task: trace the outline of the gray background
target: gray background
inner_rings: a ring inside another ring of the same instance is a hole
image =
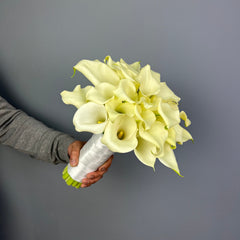
[[[240,178],[239,169],[239,82],[240,2],[236,0],[150,0],[146,1],[132,0],[90,0],[86,1],[80,0],[2,0],[0,4],[0,92],[9,102],[50,126],[84,140],[89,138],[90,134],[76,134],[72,124],[72,117],[75,109],[62,103],[59,93],[64,89],[72,90],[76,84],[88,85],[87,81],[80,73],[71,79],[73,65],[82,59],[102,59],[109,54],[116,60],[122,57],[129,63],[141,60],[142,66],[149,63],[154,70],[161,73],[162,81],[166,81],[173,91],[181,97],[180,109],[186,111],[193,123],[188,129],[195,139],[195,144],[188,142],[177,149],[175,153],[184,178],[180,178],[176,173],[156,162],[156,172],[140,163],[133,154],[116,154],[111,168],[101,181],[87,189],[77,190],[67,186],[61,178],[62,165],[55,166],[44,162],[38,161],[4,146],[0,146],[0,240],[60,239],[98,239],[113,240],[132,239],[145,240],[158,239],[169,240],[182,239],[186,240],[239,239],[240,195],[239,182]]]

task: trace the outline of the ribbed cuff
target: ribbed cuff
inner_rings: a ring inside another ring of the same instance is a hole
[[[68,150],[69,145],[75,141],[76,141],[75,139],[68,135],[64,134],[57,136],[58,142],[58,146],[57,150],[58,154],[58,157],[61,162],[64,162],[69,163],[69,159]]]

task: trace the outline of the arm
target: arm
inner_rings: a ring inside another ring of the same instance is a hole
[[[11,147],[27,154],[35,158],[54,163],[55,164],[62,162],[68,163],[70,157],[70,165],[73,167],[78,165],[79,154],[84,142],[78,141],[63,133],[50,129],[40,122],[29,116],[20,110],[16,109],[0,96],[0,143]],[[100,180],[111,165],[113,157],[110,157],[107,161],[94,172],[88,173],[86,177],[83,181],[82,187],[88,187]]]
[[[55,164],[62,162],[69,162],[68,153],[68,147],[71,143],[75,141],[73,138],[63,133],[50,129],[40,122],[29,116],[20,110],[16,109],[0,96],[0,143],[14,148],[15,149],[25,153],[35,158],[51,162]]]

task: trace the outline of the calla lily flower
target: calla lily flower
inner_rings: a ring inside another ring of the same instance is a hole
[[[140,122],[139,127],[139,133],[140,137],[156,146],[157,148],[157,152],[154,153],[159,155],[164,153],[164,151],[163,147],[166,140],[168,136],[168,132],[165,128],[163,123],[157,121],[155,122],[154,122],[149,130],[145,130]]]
[[[126,115],[130,117],[133,117],[134,115],[134,111],[135,105],[127,102],[122,102],[121,100],[114,98],[116,99],[112,99],[108,102],[105,105],[106,110],[108,114],[110,120],[113,121],[120,115]]]
[[[161,97],[164,101],[170,101],[179,102],[181,99],[173,93],[173,91],[169,88],[165,82],[161,82],[160,85],[160,90],[157,95]]]
[[[117,85],[119,82],[119,78],[118,76],[110,67],[103,63],[99,61],[81,60],[83,61],[78,62],[73,68],[78,71],[82,73],[92,84],[96,86],[97,85],[100,83],[105,82],[107,82],[113,85]]]
[[[135,62],[129,65],[122,59],[121,58],[119,62],[114,62],[110,56],[107,56],[104,60],[105,63],[116,72],[121,79],[129,78],[134,79],[140,71],[141,65],[140,67],[140,62]]]
[[[187,128],[190,124],[191,126],[191,121],[188,119],[187,114],[183,111],[181,111],[180,114],[180,118],[185,121],[185,125]]]
[[[169,129],[168,130],[168,137],[166,141],[168,143],[169,143],[172,149],[176,149],[176,133],[173,127]]]
[[[140,63],[138,62],[136,62],[131,65],[127,64],[123,59],[120,59],[120,61],[122,72],[126,79],[127,78],[135,79],[138,74],[139,74],[140,70]]]
[[[73,123],[75,126],[76,131],[80,132],[84,131],[91,132],[97,134],[101,133],[104,131],[107,121],[107,113],[104,106],[102,105],[91,102],[88,102],[80,107],[76,112],[73,118]]]
[[[146,65],[146,66],[142,68],[139,74],[136,78],[136,79],[140,84],[140,90],[144,95],[148,96],[158,94],[160,90],[160,74],[157,73],[152,71],[150,67],[150,65]]]
[[[118,88],[114,91],[114,93],[120,100],[124,101],[128,101],[130,103],[134,103],[138,100],[138,96],[137,92],[136,87],[132,80],[128,79],[122,79],[119,84]]]
[[[158,112],[163,119],[166,124],[167,128],[170,128],[175,125],[180,123],[180,119],[178,105],[176,103],[172,102],[167,102],[167,103],[160,100],[159,103],[158,108]]]
[[[150,129],[152,125],[156,120],[156,116],[155,115],[152,111],[147,109],[148,110],[146,110],[142,108],[141,109],[141,105],[135,105],[135,110],[136,118],[137,120],[141,120],[144,124],[146,130]]]
[[[138,143],[136,136],[137,129],[137,125],[134,119],[129,117],[125,115],[121,115],[116,118],[114,122],[108,121],[102,139],[102,143],[106,145],[111,151],[115,152],[124,153],[129,152],[136,148],[136,147]]]
[[[164,146],[164,155],[163,155],[160,157],[158,157],[159,161],[167,167],[171,168],[173,170],[180,176],[183,176],[180,173],[178,166],[178,164],[176,160],[175,155],[172,149],[171,150],[171,146],[167,143],[165,143]]]
[[[114,97],[113,92],[116,88],[115,86],[109,83],[104,82],[97,85],[97,86],[92,88],[87,92],[86,97],[88,101],[91,101],[100,104],[104,104]]]
[[[87,102],[86,99],[86,95],[88,92],[92,87],[93,86],[88,86],[84,88],[81,88],[81,85],[77,85],[71,93],[71,91],[67,91],[65,90],[61,92],[61,96],[63,101],[65,104],[69,104],[73,105],[77,108],[79,108],[79,107]]]
[[[147,141],[140,137],[138,137],[137,140],[138,140],[138,144],[136,148],[135,147],[134,152],[137,158],[144,164],[153,168],[154,169],[155,162],[156,160],[156,156],[152,153],[155,152],[156,152],[156,146],[150,142]]]
[[[176,136],[176,142],[182,145],[185,142],[189,140],[192,140],[193,142],[193,139],[190,133],[185,129],[178,124],[179,125],[176,125],[172,128],[175,130]]]
[[[137,104],[141,105],[142,103],[145,109],[149,109],[154,110],[153,109],[154,106],[155,106],[156,109],[154,109],[155,110],[157,110],[158,104],[157,102],[156,107],[155,105],[156,104],[152,102],[152,98],[149,97],[144,95],[139,91],[138,96],[139,99],[137,103]]]

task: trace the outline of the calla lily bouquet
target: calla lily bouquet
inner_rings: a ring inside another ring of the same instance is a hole
[[[131,64],[127,64],[122,58],[117,62],[113,61],[111,57],[107,56],[103,62],[96,60],[92,61],[88,60],[83,60],[79,62],[73,67],[75,73],[77,71],[81,72],[93,85],[82,88],[81,85],[77,85],[73,91],[63,91],[61,95],[64,103],[74,105],[77,109],[72,121],[77,132],[85,131],[90,132],[96,135],[101,134],[99,140],[99,144],[103,145],[110,150],[109,155],[113,152],[124,153],[129,152],[133,150],[137,158],[144,164],[153,168],[157,159],[163,164],[173,170],[181,176],[175,156],[173,151],[177,145],[192,139],[191,134],[179,124],[182,118],[187,128],[191,123],[184,111],[179,111],[178,105],[180,98],[168,87],[166,83],[160,81],[160,74],[152,70],[149,64],[141,68],[140,62],[135,62]],[[81,180],[70,174],[68,170],[70,166],[68,164],[63,173],[63,177],[68,185],[72,185],[80,188]],[[94,158],[99,158],[101,151],[96,157]],[[77,171],[78,166],[73,169]],[[91,161],[95,161],[92,156]],[[97,169],[90,169],[93,171]]]

